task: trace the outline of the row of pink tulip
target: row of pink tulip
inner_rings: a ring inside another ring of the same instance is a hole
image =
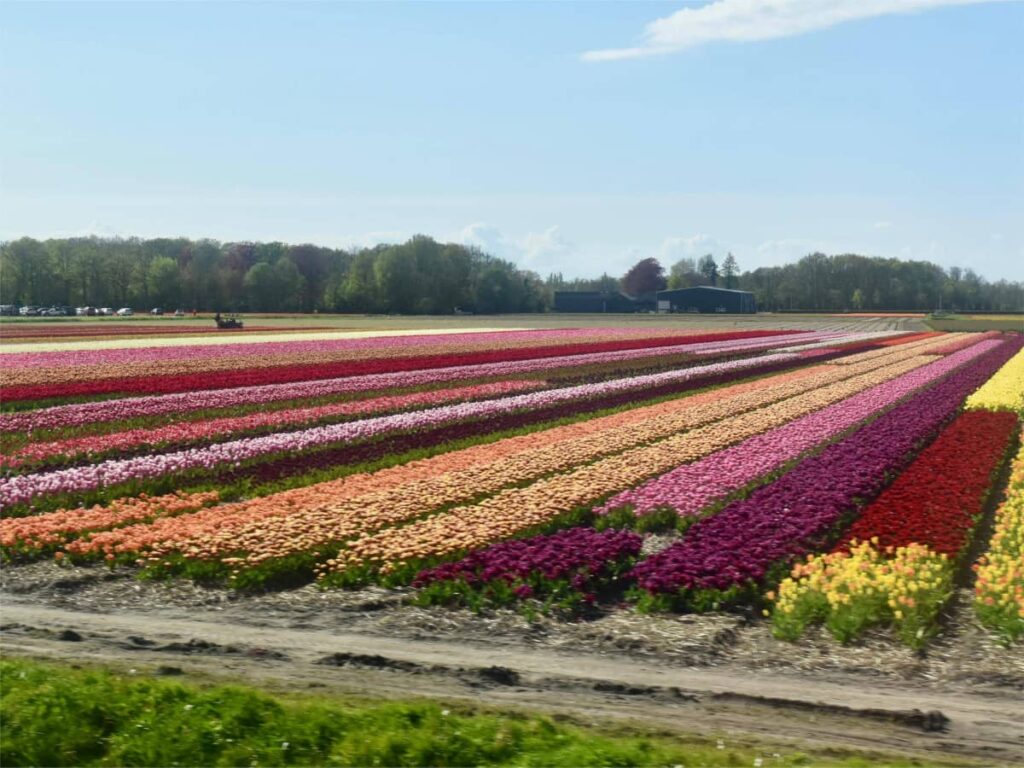
[[[671,507],[682,516],[698,515],[705,508],[779,468],[815,447],[832,439],[871,416],[878,413],[998,345],[999,341],[983,341],[843,401],[693,463],[682,466],[645,484],[617,495],[599,508],[599,513],[630,505],[638,516],[662,507]]]
[[[145,446],[190,443],[214,439],[225,439],[233,434],[268,428],[282,429],[312,424],[330,419],[389,411],[397,411],[438,404],[481,399],[542,388],[546,382],[526,380],[509,380],[448,389],[423,391],[315,406],[272,411],[259,411],[239,416],[196,421],[186,421],[153,428],[140,428],[98,435],[89,435],[54,441],[27,444],[11,455],[0,457],[0,463],[13,468],[48,459],[138,449]]]
[[[0,479],[0,507],[27,502],[35,498],[52,494],[80,492],[137,480],[199,469],[209,470],[221,465],[235,464],[266,455],[296,452],[331,444],[372,438],[389,432],[415,430],[450,422],[482,418],[499,413],[536,408],[618,392],[641,390],[659,385],[766,365],[794,358],[793,354],[770,354],[761,356],[653,374],[549,390],[486,401],[458,404],[307,429],[238,440],[165,454],[106,461],[92,465]]]

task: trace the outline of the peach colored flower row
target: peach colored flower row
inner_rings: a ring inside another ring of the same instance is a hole
[[[163,516],[169,517],[194,512],[217,503],[220,499],[217,490],[188,494],[181,492],[154,497],[143,494],[138,497],[119,499],[107,505],[97,505],[87,509],[73,508],[29,517],[0,519],[0,547],[20,551],[29,551],[62,545],[71,538],[127,524],[146,521]]]
[[[544,381],[513,380],[455,388],[411,393],[309,407],[247,414],[242,416],[178,423],[156,428],[141,428],[99,435],[92,435],[56,441],[27,444],[15,455],[0,457],[2,464],[15,468],[29,462],[60,456],[100,453],[168,444],[193,442],[216,438],[226,438],[232,435],[264,427],[284,429],[290,427],[308,425],[329,419],[350,415],[367,415],[388,411],[396,411],[423,406],[480,399],[537,389],[545,385]]]
[[[522,487],[506,489],[478,503],[396,527],[365,533],[348,545],[321,570],[321,575],[369,565],[385,573],[405,561],[435,558],[477,548],[543,525],[578,507],[590,505],[614,493],[671,468],[702,457],[844,399],[920,366],[932,358],[913,358],[800,394],[767,406],[664,439],[652,445],[643,445]]]

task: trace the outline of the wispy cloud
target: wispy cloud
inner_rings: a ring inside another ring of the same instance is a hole
[[[582,60],[596,62],[629,59],[666,54],[717,41],[742,42],[765,40],[799,35],[856,20],[887,15],[912,13],[942,6],[965,5],[987,2],[1000,2],[1005,0],[716,0],[698,8],[686,8],[647,24],[640,44],[633,47],[587,51],[582,56]]]

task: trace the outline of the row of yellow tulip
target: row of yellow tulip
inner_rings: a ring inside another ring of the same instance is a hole
[[[1024,350],[1021,350],[987,382],[966,400],[966,408],[973,410],[1006,410],[1024,414]]]

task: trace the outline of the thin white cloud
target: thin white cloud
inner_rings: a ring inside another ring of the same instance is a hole
[[[697,8],[686,8],[652,22],[645,27],[640,44],[633,47],[587,51],[580,57],[585,61],[597,62],[629,59],[666,54],[717,41],[742,42],[766,40],[799,35],[852,21],[887,15],[913,13],[943,6],[966,5],[988,2],[1001,2],[1006,0],[716,0]]]
[[[657,257],[662,264],[667,267],[682,258],[697,258],[708,253],[717,254],[724,254],[727,249],[719,240],[707,234],[698,234],[688,237],[682,237],[674,236],[665,238],[660,247]]]
[[[878,230],[883,230],[890,229],[894,227],[893,223],[889,221],[876,221],[872,226],[873,229]]]

